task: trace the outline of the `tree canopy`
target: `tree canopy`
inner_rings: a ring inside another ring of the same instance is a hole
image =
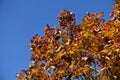
[[[44,36],[40,36],[37,34],[34,36],[30,42],[30,46],[32,53],[31,59],[31,63],[28,68],[27,70],[23,70],[18,74],[16,74],[18,80],[71,80],[75,79],[84,80],[116,80],[120,79],[120,0],[116,0],[113,10],[111,14],[111,19],[106,22],[102,17],[104,14],[104,12],[96,13],[91,12],[87,12],[87,15],[83,17],[82,22],[81,24],[77,25],[76,23],[75,14],[72,12],[68,10],[64,10],[59,14],[58,19],[59,27],[51,27],[47,24],[44,30]]]

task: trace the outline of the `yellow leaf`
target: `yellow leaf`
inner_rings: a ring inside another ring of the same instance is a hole
[[[38,58],[39,57],[39,53],[35,52],[32,53],[34,57]]]
[[[90,70],[91,70],[90,67],[86,66],[85,66],[83,70],[84,74],[89,74]]]
[[[31,71],[33,74],[37,72],[36,69],[32,69]]]
[[[60,50],[57,54],[56,52],[56,56],[54,58],[55,61],[60,59],[62,56],[66,54],[65,50],[64,49]]]
[[[25,80],[25,78],[21,75],[17,74],[16,76],[18,79],[19,80]]]
[[[106,67],[105,67],[100,70],[104,70],[108,68]]]
[[[111,50],[110,53],[109,51],[107,55],[111,55],[112,54]]]
[[[100,51],[100,53],[106,53],[110,51],[107,49],[103,49],[105,50]]]
[[[59,70],[58,73],[61,74],[65,73],[65,70]]]
[[[75,60],[72,60],[70,67],[70,68],[74,68],[73,67],[75,63]]]
[[[88,38],[89,34],[90,33],[86,32],[82,35],[86,38]]]
[[[81,58],[85,61],[89,58],[87,57],[86,57]]]
[[[99,12],[101,13],[97,14],[97,18],[99,18],[104,15],[104,12]]]

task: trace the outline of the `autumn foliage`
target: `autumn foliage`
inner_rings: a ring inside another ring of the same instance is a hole
[[[20,73],[16,75],[18,80],[72,80],[76,79],[81,80],[119,80],[120,78],[120,1],[116,0],[111,16],[111,19],[106,22],[105,21],[102,17],[104,13],[103,12],[99,13],[88,12],[86,16],[82,18],[82,23],[78,25],[76,23],[75,14],[72,12],[67,10],[63,10],[58,17],[59,27],[51,27],[47,24],[44,30],[45,35],[40,37],[37,33],[30,42],[31,52],[32,50],[31,63],[28,69],[26,70],[21,70],[21,72]]]

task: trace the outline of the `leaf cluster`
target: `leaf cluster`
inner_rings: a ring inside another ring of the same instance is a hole
[[[18,79],[19,80],[59,80],[66,79],[64,80],[76,79],[80,79],[89,80],[87,79],[94,80],[118,80],[120,77],[120,32],[120,4],[119,0],[117,0],[114,6],[113,12],[112,12],[110,21],[105,22],[105,21],[102,17],[104,13],[102,12],[98,13],[88,12],[86,16],[83,17],[82,22],[81,24],[77,25],[76,23],[75,14],[72,12],[68,10],[63,10],[58,17],[59,27],[59,28],[55,27],[51,27],[47,24],[44,30],[45,35],[43,37],[36,34],[30,42],[30,45],[32,53],[31,59],[31,63],[28,69],[27,70],[23,70],[18,74],[16,75]]]

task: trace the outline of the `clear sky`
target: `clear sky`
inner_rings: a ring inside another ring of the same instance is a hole
[[[105,11],[104,17],[106,21],[110,19],[110,17],[109,16],[112,10],[115,0],[0,0],[0,63],[0,80],[17,80],[16,76],[15,74],[20,72],[20,70],[25,69],[27,69],[30,62],[31,51],[30,51],[29,47],[29,43],[32,38],[33,35],[37,33],[42,36],[44,32],[43,31],[44,28],[47,23],[51,26],[59,26],[57,21],[57,17],[60,12],[64,9],[67,9],[74,12],[76,16],[77,24],[81,23],[82,17],[85,16],[87,11],[90,11],[98,13],[103,11],[104,13]]]

